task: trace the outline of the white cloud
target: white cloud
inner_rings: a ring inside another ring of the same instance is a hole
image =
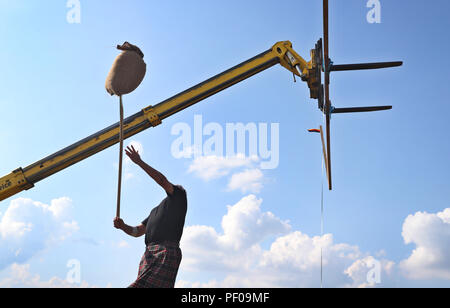
[[[124,161],[122,173],[122,177],[124,181],[128,181],[136,177],[135,170],[136,172],[136,167],[129,157],[125,154],[124,155]],[[125,150],[127,146],[133,146],[135,150],[137,150],[141,157],[142,158],[144,153],[144,149],[143,145],[139,141],[133,140],[131,140],[124,148]],[[114,169],[118,170],[119,169],[119,165],[116,161],[113,164]]]
[[[251,288],[256,287],[320,287],[320,252],[323,247],[323,257],[325,286],[340,287],[353,286],[355,283],[352,278],[360,278],[355,276],[355,265],[347,274],[346,269],[352,266],[357,261],[366,257],[357,247],[346,244],[334,244],[332,234],[321,236],[311,237],[298,231],[289,233],[276,239],[268,250],[264,250],[257,244],[243,246],[239,248],[223,245],[221,238],[212,228],[204,226],[186,227],[186,238],[182,246],[184,258],[182,265],[182,271],[200,272],[207,270],[209,274],[214,273],[218,276],[225,274],[224,279],[220,281],[216,280],[197,282],[190,282],[182,279],[177,282],[177,287],[218,287],[222,288],[235,287]],[[366,267],[366,273],[370,269]]]
[[[119,248],[128,248],[130,246],[129,243],[124,240],[122,240],[116,243],[113,243],[113,247],[121,249]]]
[[[356,287],[361,288],[374,287],[378,284],[388,285],[391,279],[390,279],[393,275],[395,264],[394,262],[387,260],[376,260],[373,256],[369,256],[364,258],[356,260],[353,264],[344,271],[345,274],[349,276],[352,279],[353,283],[347,286],[352,287]]]
[[[250,247],[254,244],[258,243],[268,236],[282,234],[288,232],[291,228],[287,221],[283,221],[270,212],[261,212],[260,208],[262,203],[262,199],[257,199],[256,195],[250,195],[241,199],[239,202],[232,206],[228,206],[228,213],[222,218],[222,226],[224,234],[218,239],[223,243],[236,249],[239,249],[243,247]]]
[[[406,218],[403,227],[403,235],[406,243],[415,243],[417,247],[408,259],[397,263],[385,257],[386,251],[380,251],[375,254],[376,258],[368,252],[362,252],[358,246],[342,243],[335,243],[332,234],[326,234],[322,236],[310,236],[299,231],[292,231],[288,222],[282,220],[271,213],[261,211],[262,200],[250,194],[234,205],[228,207],[228,211],[222,220],[222,234],[210,226],[189,226],[185,228],[181,244],[183,259],[180,270],[180,278],[177,282],[176,287],[316,287],[320,286],[320,266],[322,249],[324,287],[378,287],[419,286],[433,279],[449,280],[450,263],[450,233],[448,226],[450,219],[450,208],[436,214],[417,213]],[[184,272],[192,278],[196,274],[206,273],[210,278],[213,274],[215,279],[191,281],[184,279]],[[269,249],[263,249],[260,245],[263,239],[275,237]]]
[[[258,162],[259,160],[258,156],[247,157],[242,154],[238,154],[238,155],[230,157],[217,156],[213,155],[209,156],[202,156],[195,158],[189,167],[188,172],[192,173],[206,181],[222,177],[228,175],[232,170],[243,167],[252,167],[254,163]]]
[[[323,236],[311,237],[298,231],[292,232],[289,223],[280,219],[270,212],[261,212],[262,199],[257,199],[253,194],[243,198],[233,206],[229,206],[227,214],[222,218],[222,225],[223,233],[219,233],[213,228],[209,226],[190,226],[185,228],[181,245],[183,252],[182,271],[214,273],[218,276],[225,275],[224,280],[218,280],[190,282],[182,279],[177,282],[177,287],[315,287],[320,286],[320,270],[321,248],[323,249],[323,261],[326,279],[328,286],[354,286],[355,265],[346,274],[345,270],[353,265],[355,261],[368,257],[368,254],[362,254],[357,246],[333,242],[333,237],[330,233]],[[273,242],[268,250],[261,249],[260,243],[265,239],[278,236]]]
[[[361,252],[358,247],[343,243],[334,243],[333,234],[326,234],[322,236],[316,236],[312,237],[299,231],[295,231],[275,240],[268,251],[263,252],[259,262],[259,267],[256,272],[256,277],[261,276],[263,278],[267,275],[268,286],[273,285],[281,287],[316,287],[320,286],[320,273],[321,251],[322,250],[322,258],[324,273],[325,286],[338,287],[344,287],[349,285],[353,282],[351,278],[345,271],[355,261],[367,256]]]
[[[219,234],[214,228],[206,226],[190,226],[185,228],[181,244],[184,248],[183,253],[183,265],[185,268],[210,270],[217,269],[228,270],[236,268],[238,269],[246,264],[251,263],[256,259],[252,256],[260,254],[260,248],[257,244],[269,236],[273,236],[285,233],[289,231],[290,227],[288,223],[276,217],[271,212],[261,212],[260,207],[262,200],[258,199],[253,195],[241,199],[239,202],[232,206],[228,206],[228,213],[223,217],[222,222],[223,233]]]
[[[242,172],[233,174],[228,184],[228,190],[232,191],[233,190],[239,190],[243,193],[251,192],[252,193],[259,193],[263,186],[262,182],[263,178],[263,172],[259,169],[248,169]]]
[[[125,149],[128,145],[129,147],[133,146],[135,150],[137,150],[141,157],[143,157],[144,152],[144,148],[141,142],[135,140],[131,140],[125,147]],[[132,164],[132,162],[128,156],[124,154],[125,159],[125,163],[128,164]]]
[[[415,244],[416,246],[409,258],[401,262],[400,266],[406,276],[412,279],[450,279],[450,207],[436,214],[432,214],[424,212],[418,212],[413,215],[409,215],[404,222],[402,234],[406,244]]]
[[[11,265],[9,270],[10,272],[7,278],[0,280],[0,288],[93,288],[88,283],[84,281],[79,284],[72,284],[67,281],[62,279],[58,277],[53,277],[47,281],[43,281],[39,275],[30,273],[30,265],[26,264],[20,265],[15,263]]]
[[[69,219],[71,206],[72,201],[68,198],[66,196],[62,198],[52,200],[50,205],[48,206],[48,210],[53,213],[54,218],[61,221],[64,220]]]
[[[33,257],[34,255],[56,243],[63,241],[68,237],[78,230],[78,223],[71,218],[70,212],[72,205],[72,201],[67,197],[51,200],[50,205],[24,198],[13,199],[0,221],[0,270],[14,263],[22,263]]]

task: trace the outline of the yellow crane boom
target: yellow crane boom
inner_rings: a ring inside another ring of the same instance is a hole
[[[156,127],[166,118],[191,106],[223,90],[275,65],[280,64],[307,83],[311,93],[311,98],[318,98],[320,85],[315,54],[315,50],[311,50],[311,61],[307,62],[293,50],[291,42],[285,41],[277,43],[270,49],[228,70],[174,96],[154,106],[149,106],[124,120],[124,138],[128,138],[150,127]],[[86,138],[27,167],[18,169],[0,179],[0,202],[24,190],[30,189],[38,182],[119,142],[119,123],[116,123]]]

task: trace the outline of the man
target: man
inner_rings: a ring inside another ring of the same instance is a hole
[[[185,190],[180,186],[171,184],[165,176],[144,162],[140,157],[139,153],[131,146],[125,150],[126,155],[136,164],[142,168],[150,177],[166,191],[167,196],[157,207],[153,209],[148,217],[138,227],[132,227],[126,224],[119,218],[115,218],[114,223],[114,227],[122,230],[127,234],[134,237],[142,237],[145,233],[145,238],[146,250],[140,262],[137,280],[128,287],[133,288],[173,288],[182,256],[179,244],[183,230],[187,208],[187,199]]]

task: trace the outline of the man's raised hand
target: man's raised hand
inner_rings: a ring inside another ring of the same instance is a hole
[[[134,149],[133,145],[129,146],[127,146],[127,148],[125,150],[126,155],[136,164],[140,163],[141,161],[140,155],[139,155],[138,151]]]

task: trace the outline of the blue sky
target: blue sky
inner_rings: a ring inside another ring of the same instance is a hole
[[[368,11],[365,0],[330,1],[330,52],[335,63],[402,60],[404,67],[378,71],[337,73],[332,76],[331,98],[335,107],[383,105],[394,105],[393,111],[372,114],[334,115],[332,123],[332,147],[334,191],[325,193],[325,236],[320,237],[321,147],[319,137],[307,133],[307,129],[320,126],[322,117],[304,82],[293,83],[292,75],[280,66],[273,67],[168,119],[159,127],[145,131],[131,139],[142,146],[144,160],[163,172],[172,182],[182,184],[188,192],[189,207],[182,246],[184,254],[176,286],[319,286],[317,248],[323,244],[326,258],[324,277],[326,286],[366,286],[367,263],[374,258],[381,263],[381,286],[450,286],[449,164],[450,145],[446,129],[449,107],[448,69],[450,65],[446,52],[449,48],[447,12],[450,8],[448,1],[381,0],[382,24],[369,24],[366,19]],[[4,42],[0,51],[1,83],[0,114],[1,177],[19,167],[24,167],[118,121],[117,98],[109,97],[104,88],[104,81],[117,52],[116,45],[128,40],[143,49],[148,67],[147,76],[137,90],[124,98],[126,116],[163,100],[266,50],[278,41],[290,40],[295,50],[308,60],[310,50],[322,34],[321,1],[287,1],[282,6],[272,1],[81,1],[81,23],[67,23],[67,1],[0,1],[0,34]],[[65,284],[68,260],[79,260],[83,285],[125,287],[134,280],[144,247],[143,239],[132,239],[112,228],[115,208],[118,147],[112,147],[39,183],[32,189],[0,203],[0,250],[5,257],[0,260],[0,286],[27,286],[20,273],[34,277],[35,285]],[[227,123],[279,123],[279,166],[272,170],[261,170],[258,162],[240,159],[232,169],[227,158],[174,159],[170,147],[177,137],[171,134],[172,127],[185,122],[193,129],[195,115],[201,115],[204,123],[217,123],[225,129]],[[138,224],[165,195],[142,171],[126,162],[122,214],[128,224]],[[236,187],[251,187],[246,190],[229,188],[233,175],[241,180]],[[201,173],[218,167],[223,172],[209,177]]]

